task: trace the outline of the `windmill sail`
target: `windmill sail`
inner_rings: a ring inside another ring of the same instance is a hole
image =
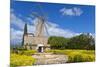
[[[37,37],[41,36],[44,36],[44,21],[42,19],[38,19],[36,27],[35,36],[39,36]]]

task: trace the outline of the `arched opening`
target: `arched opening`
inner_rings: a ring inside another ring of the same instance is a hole
[[[44,52],[44,45],[42,44],[38,44],[37,47],[37,51],[40,52]]]

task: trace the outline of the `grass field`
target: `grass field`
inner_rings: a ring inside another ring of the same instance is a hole
[[[45,52],[48,53],[59,54],[63,54],[67,56],[68,58],[67,64],[68,63],[81,62],[94,62],[95,60],[95,51],[93,50],[49,50]],[[10,63],[11,67],[21,66],[24,65],[25,66],[30,65],[34,65],[34,64],[36,60],[36,59],[31,56],[35,53],[37,52],[33,50],[26,50],[24,51],[18,53],[18,54],[11,52],[10,57]]]
[[[31,56],[37,51],[33,50],[24,50],[17,53],[14,53],[12,50],[10,53],[10,67],[24,66],[30,66],[34,65],[34,64],[36,60],[36,59]]]
[[[63,54],[67,56],[68,56],[68,63],[79,62],[94,62],[95,60],[95,51],[93,50],[50,50],[45,52],[50,52],[56,54]]]

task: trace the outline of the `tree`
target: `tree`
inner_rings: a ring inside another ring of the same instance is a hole
[[[27,35],[27,22],[24,27],[23,39],[22,40],[22,47],[24,43],[24,35]]]
[[[73,37],[72,37],[68,43],[67,48],[72,49],[85,49],[89,50],[90,49],[94,49],[96,47],[94,46],[95,44],[94,38],[90,35],[88,34],[81,34],[81,35]]]
[[[63,37],[51,36],[50,38],[49,36],[48,43],[49,45],[50,43],[51,48],[54,49],[65,49],[65,47],[67,43],[67,39]]]
[[[81,49],[94,50],[95,48],[95,41],[93,37],[91,35],[87,34],[80,34],[80,35],[72,37],[73,38],[68,38],[53,36],[49,37],[48,41],[48,45],[49,43],[51,47],[53,49]]]

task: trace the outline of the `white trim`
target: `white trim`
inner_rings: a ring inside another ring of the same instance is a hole
[[[38,46],[45,46],[42,44],[38,44]]]

